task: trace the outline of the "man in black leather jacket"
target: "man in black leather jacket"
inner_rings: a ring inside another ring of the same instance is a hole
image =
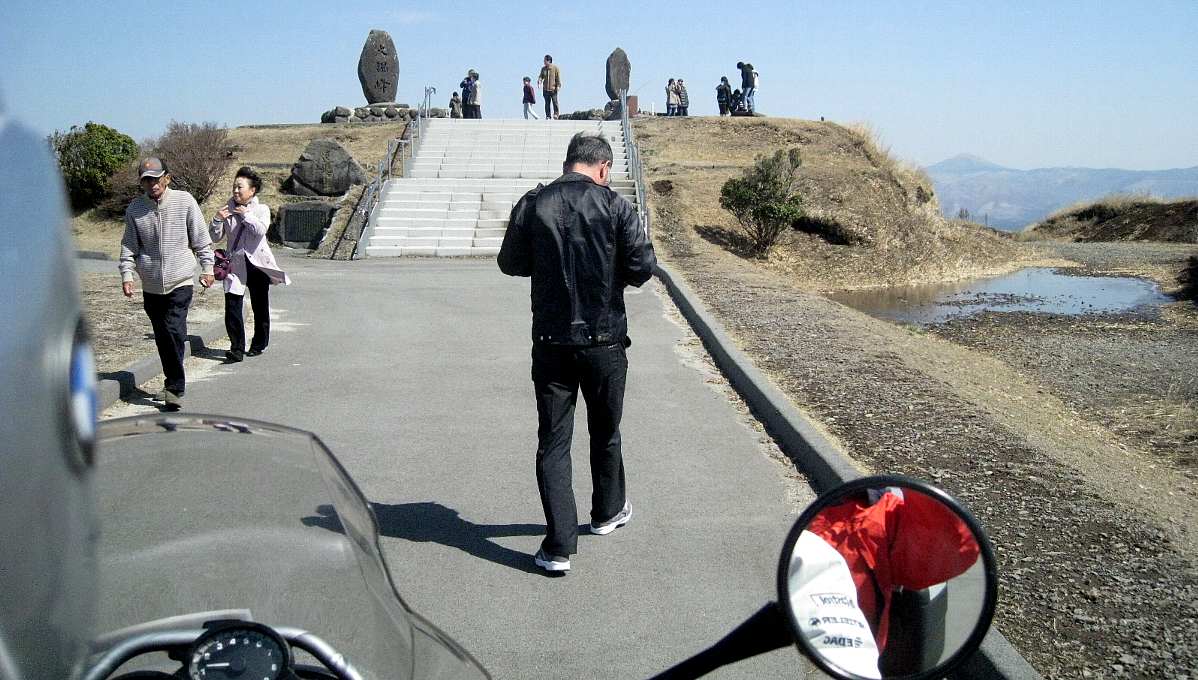
[[[639,287],[650,278],[657,259],[633,206],[608,186],[613,155],[605,138],[580,133],[571,140],[561,178],[528,192],[513,208],[497,263],[506,275],[532,277],[532,371],[538,414],[537,482],[547,521],[547,535],[533,561],[548,573],[569,571],[569,556],[576,552],[578,525],[572,486],[570,448],[576,399],[580,388],[587,406],[593,488],[590,531],[601,536],[627,523],[632,513],[627,499],[619,429],[627,370],[627,321],[622,289],[628,285]]]

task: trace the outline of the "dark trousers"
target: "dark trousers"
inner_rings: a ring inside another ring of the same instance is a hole
[[[536,455],[536,469],[539,492],[547,522],[547,534],[541,548],[550,555],[567,556],[577,552],[577,512],[573,490],[570,447],[573,433],[576,398],[580,387],[586,405],[590,445],[590,464],[592,480],[591,521],[597,523],[605,522],[620,512],[625,502],[625,477],[621,448],[620,425],[628,364],[624,346],[618,343],[593,347],[534,344],[532,351],[532,372],[538,412],[538,447]]]
[[[471,104],[463,105],[463,114],[466,119],[481,119],[481,105]]]
[[[187,315],[194,289],[191,285],[185,285],[166,294],[152,294],[143,292],[143,307],[152,325],[157,349],[164,373],[164,388],[180,396],[185,393],[185,378],[183,362],[185,354],[185,343],[187,339]]]
[[[269,316],[269,292],[270,280],[268,276],[247,260],[247,277],[246,286],[249,291],[254,318],[254,333],[250,346],[250,350],[265,350],[269,342],[270,323]],[[244,306],[244,295],[225,293],[225,325],[231,344],[231,350],[238,356],[242,355],[245,349]]]
[[[543,91],[544,104],[545,108],[545,116],[547,120],[559,114],[558,95],[558,91]],[[552,115],[551,112],[551,105],[552,107]]]

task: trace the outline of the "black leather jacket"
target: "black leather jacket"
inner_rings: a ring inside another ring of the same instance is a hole
[[[589,176],[569,172],[548,185],[531,190],[513,207],[498,259],[499,269],[510,276],[531,276],[532,338],[535,343],[578,345],[598,345],[624,341],[627,335],[627,321],[622,289],[627,285],[640,286],[650,278],[657,260],[633,205],[610,188],[598,185]]]

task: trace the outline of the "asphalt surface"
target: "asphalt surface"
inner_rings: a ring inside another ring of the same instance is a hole
[[[255,418],[315,431],[331,447],[371,500],[383,528],[382,546],[404,600],[468,648],[497,677],[633,678],[651,676],[717,640],[775,596],[775,576],[781,544],[810,492],[786,487],[784,466],[768,456],[760,438],[681,344],[686,333],[666,313],[665,293],[656,280],[627,294],[632,344],[623,431],[632,522],[606,537],[582,535],[568,577],[546,577],[531,562],[545,529],[533,469],[537,424],[530,378],[528,281],[500,275],[492,260],[368,260],[351,263],[284,258],[294,285],[272,288],[272,339],[267,353],[230,366],[218,363],[223,344],[190,360],[185,410]],[[794,649],[782,649],[716,672],[714,678],[802,677],[809,666]],[[586,461],[585,409],[580,400],[574,444],[574,485],[582,524],[587,520],[590,481]],[[153,410],[148,400],[137,400],[108,409],[107,418]],[[268,492],[285,496],[287,489],[266,487]]]

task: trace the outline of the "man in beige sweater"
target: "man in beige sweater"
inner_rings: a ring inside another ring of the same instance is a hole
[[[538,78],[538,84],[542,89],[544,98],[546,119],[557,119],[559,115],[558,93],[562,86],[560,70],[553,62],[552,56],[547,54],[544,57],[544,65]]]
[[[143,296],[143,307],[151,323],[164,374],[164,389],[158,396],[170,410],[180,409],[185,388],[184,347],[187,337],[187,312],[192,298],[194,274],[197,258],[201,267],[200,284],[206,288],[212,285],[214,259],[207,224],[195,199],[188,192],[169,189],[171,177],[165,163],[159,158],[145,158],[139,164],[140,185],[145,193],[134,199],[126,209],[119,267],[122,278],[122,292],[128,298],[134,294],[134,270],[140,278]]]

